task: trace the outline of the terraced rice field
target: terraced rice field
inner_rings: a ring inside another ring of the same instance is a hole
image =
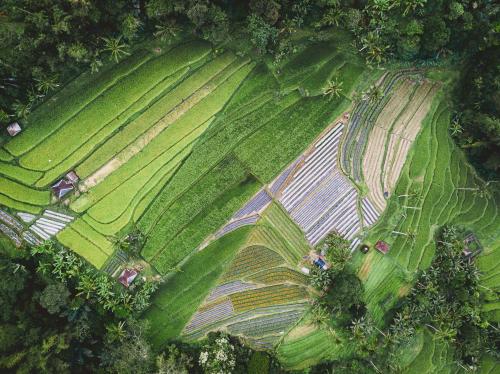
[[[43,106],[30,117],[28,128],[3,146],[3,152],[13,155],[10,162],[0,162],[0,189],[1,203],[9,208],[28,213],[41,214],[44,207],[60,203],[51,197],[50,186],[68,171],[75,170],[80,178],[76,190],[64,203],[69,206],[75,221],[70,227],[44,226],[45,231],[41,231],[38,222],[29,232],[40,241],[56,235],[61,244],[70,247],[97,267],[102,267],[113,251],[113,238],[138,221],[191,151],[195,143],[211,124],[215,116],[224,106],[255,66],[249,59],[240,58],[229,52],[219,55],[213,55],[210,44],[200,41],[180,42],[161,53],[140,49],[128,59],[108,69],[105,80],[95,85],[90,84],[87,76],[80,77],[84,82],[70,84],[65,95],[55,97],[65,109],[46,110]],[[224,200],[232,200],[232,204],[225,203],[230,213],[239,208],[239,195],[244,200],[255,191],[253,185],[257,186],[247,174],[237,174],[242,188],[235,187],[226,192]],[[164,268],[181,260],[185,253],[180,252],[174,260],[158,262]],[[71,84],[79,91],[81,102],[72,92]],[[215,200],[211,203],[218,208],[220,204]],[[35,140],[34,132],[40,135]]]
[[[498,258],[499,238],[498,228],[500,223],[498,212],[499,195],[491,191],[481,196],[473,191],[483,183],[467,163],[462,153],[454,145],[448,135],[449,112],[440,95],[434,101],[430,111],[424,122],[422,131],[410,153],[393,196],[389,201],[387,209],[379,222],[369,234],[365,240],[370,243],[382,239],[389,243],[391,248],[389,253],[383,257],[378,252],[365,256],[357,253],[359,264],[359,275],[365,282],[368,305],[374,316],[381,318],[408,289],[408,283],[417,270],[426,268],[432,260],[435,249],[434,233],[437,228],[446,223],[456,223],[469,228],[477,234],[484,248],[482,255],[477,259],[480,269],[485,271],[481,282],[497,290],[499,282],[495,282],[496,271],[492,264]],[[493,320],[498,320],[497,305],[493,304],[486,307]],[[414,209],[404,208],[411,205]]]
[[[386,314],[408,291],[416,272],[429,266],[434,253],[434,233],[439,226],[450,222],[465,225],[476,233],[485,249],[477,260],[482,272],[482,286],[498,292],[500,272],[497,268],[500,254],[498,192],[477,193],[483,183],[448,136],[449,109],[440,83],[417,79],[414,71],[370,71],[341,43],[330,41],[313,44],[295,55],[272,73],[265,65],[230,52],[215,53],[207,42],[184,40],[160,51],[144,46],[120,63],[107,66],[96,76],[84,73],[31,114],[21,134],[0,146],[0,232],[18,247],[54,238],[109,274],[116,274],[129,255],[115,248],[117,240],[137,227],[147,239],[140,255],[165,280],[143,317],[152,323],[151,340],[159,347],[172,339],[199,341],[210,331],[223,330],[242,337],[254,348],[272,350],[287,368],[302,369],[323,360],[350,356],[346,338],[312,326],[308,313],[311,298],[307,276],[300,272],[302,258],[333,229],[351,240],[353,250],[361,241],[371,244],[383,239],[392,247],[386,256],[372,250],[366,256],[356,251],[353,260],[364,286],[368,312],[382,326]],[[407,370],[447,372],[450,352],[423,332],[403,362],[421,365]],[[73,191],[58,202],[49,188],[73,169],[80,178]],[[379,100],[350,101],[354,90],[377,79],[383,95]],[[332,100],[322,94],[326,82],[333,77],[343,82],[343,95]],[[482,311],[493,321],[500,321],[500,305],[494,297],[487,298]],[[485,373],[494,372],[494,365],[485,357]]]

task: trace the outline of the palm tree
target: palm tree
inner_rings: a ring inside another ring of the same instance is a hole
[[[423,8],[427,1],[428,0],[406,0],[404,1],[405,5],[405,9],[403,12],[403,16],[405,16],[409,14],[411,11],[412,13],[414,12],[419,8]]]
[[[384,95],[380,87],[375,85],[372,85],[364,94],[364,98],[367,99],[372,102],[377,102],[382,99]]]
[[[97,57],[93,58],[90,64],[91,72],[91,74],[97,73],[102,66],[103,64],[103,62],[96,56]]]
[[[331,80],[328,80],[326,87],[323,90],[323,95],[328,96],[330,100],[341,95],[343,82],[339,81],[337,77],[336,77]]]
[[[452,136],[455,136],[460,134],[463,132],[463,128],[457,118],[454,118],[450,125],[450,131]]]
[[[106,326],[107,333],[107,337],[111,342],[118,341],[123,341],[123,340],[126,336],[127,335],[125,327],[125,321],[120,321],[120,322]]]
[[[77,292],[77,296],[84,295],[87,300],[93,295],[96,290],[97,285],[96,282],[95,278],[91,276],[91,274],[86,273],[81,276],[81,277],[77,286],[76,287]]]
[[[57,78],[55,75],[50,77],[45,77],[38,79],[36,79],[36,88],[37,90],[45,95],[49,92],[55,90],[59,85]]]
[[[102,51],[109,52],[111,58],[117,62],[123,57],[130,54],[130,53],[126,51],[128,45],[122,42],[122,35],[117,38],[102,38],[105,44],[105,45]]]
[[[331,319],[330,314],[326,308],[319,304],[315,304],[317,305],[314,305],[311,311],[312,312],[311,319],[312,323],[318,327],[321,328],[326,328],[330,330],[332,329],[331,324]]]
[[[160,25],[156,25],[155,28],[156,30],[153,35],[157,38],[158,38],[163,42],[164,42],[175,36],[179,33],[181,29],[176,25],[175,21],[169,21],[165,23]]]
[[[499,183],[500,181],[494,180],[490,180],[476,187],[457,187],[456,190],[463,190],[472,191],[474,195],[478,196],[482,198],[489,194],[488,186],[493,183]]]
[[[28,103],[21,103],[20,101],[16,101],[13,105],[12,107],[14,111],[17,118],[26,119],[29,114],[31,110],[31,105]]]
[[[344,15],[340,7],[331,7],[333,8],[329,8],[327,12],[323,16],[320,22],[322,26],[334,26],[338,27],[340,24]]]
[[[360,52],[365,50],[367,56],[367,60],[368,64],[377,63],[375,64],[379,65],[387,59],[387,54],[389,50],[389,45],[381,44],[381,40],[377,32],[369,32],[365,38],[364,36],[361,40],[362,48],[359,50]]]

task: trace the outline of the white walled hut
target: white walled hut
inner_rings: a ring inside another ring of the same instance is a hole
[[[80,178],[79,177],[73,169],[72,171],[68,172],[65,177],[66,177],[67,181],[68,181],[74,185],[75,184],[79,181]]]
[[[7,131],[9,134],[9,135],[13,137],[20,133],[22,129],[21,128],[18,122],[14,122],[7,126]]]

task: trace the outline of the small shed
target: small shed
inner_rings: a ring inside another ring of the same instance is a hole
[[[328,268],[328,266],[326,262],[321,258],[318,258],[313,261],[314,265],[316,265],[319,269],[323,270],[327,270]]]
[[[79,180],[80,179],[79,177],[73,169],[72,171],[68,172],[65,177],[66,177],[66,180],[73,184],[76,184]]]
[[[482,248],[481,244],[477,238],[474,234],[469,232],[466,236],[463,241],[464,245],[463,255],[469,258],[470,258],[474,257],[481,252]]]
[[[301,272],[307,275],[311,274],[310,273],[310,270],[306,267],[301,267]]]
[[[63,179],[62,179],[54,185],[52,187],[54,194],[58,199],[60,199],[68,193],[72,191],[74,188],[72,184],[67,181]]]
[[[128,288],[132,283],[136,277],[137,277],[138,273],[135,269],[124,269],[120,275],[118,279],[121,284]]]
[[[389,247],[388,243],[385,242],[380,240],[381,241],[377,241],[376,245],[375,243],[375,248],[380,252],[385,255],[389,251],[390,247]]]
[[[9,134],[9,135],[13,137],[20,133],[22,129],[21,128],[18,122],[14,122],[7,126],[7,131]]]

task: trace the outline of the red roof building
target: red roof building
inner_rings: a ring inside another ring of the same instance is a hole
[[[77,183],[79,181],[79,177],[76,173],[76,172],[72,170],[66,174],[66,180],[73,184]]]
[[[53,190],[55,196],[59,199],[60,199],[68,193],[72,191],[74,188],[72,184],[67,181],[63,179],[59,181],[59,182],[52,186],[52,190]]]
[[[377,241],[376,245],[375,243],[375,248],[379,251],[385,255],[388,252],[390,248],[388,244],[389,243],[387,243],[383,241]]]
[[[137,277],[138,273],[136,270],[132,269],[124,269],[118,279],[121,284],[128,288],[134,280]]]

